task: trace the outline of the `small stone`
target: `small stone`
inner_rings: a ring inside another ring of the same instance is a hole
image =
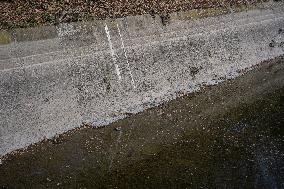
[[[117,131],[121,131],[121,127],[117,127],[113,130]]]
[[[270,44],[269,42],[269,47],[275,47],[276,45],[276,43],[273,39]]]

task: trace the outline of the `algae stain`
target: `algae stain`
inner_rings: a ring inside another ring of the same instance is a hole
[[[11,36],[8,32],[2,31],[0,33],[0,45],[3,45],[11,43]]]
[[[239,6],[226,7],[214,8],[198,9],[188,10],[190,11],[178,12],[177,14],[177,18],[175,19],[183,20],[194,20],[202,18],[218,16],[230,13],[231,12],[238,12],[247,11],[252,9],[255,8],[253,5],[237,5]],[[175,18],[175,16],[173,17]]]
[[[154,145],[149,144],[144,146],[143,147],[140,152],[142,154],[140,155],[150,156],[154,156],[158,154],[162,149],[160,146],[156,145],[152,144]]]
[[[178,13],[179,19],[182,20],[194,20],[196,19],[208,17],[217,16],[228,13],[228,10],[224,8],[209,8],[207,9],[196,9],[188,11]]]

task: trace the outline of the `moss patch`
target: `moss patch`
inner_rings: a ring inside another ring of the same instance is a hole
[[[0,45],[7,44],[11,43],[11,38],[10,34],[4,31],[1,31],[0,34]]]

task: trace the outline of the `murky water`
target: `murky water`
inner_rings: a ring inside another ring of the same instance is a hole
[[[149,188],[260,188],[284,188],[284,152],[283,148],[284,142],[284,89],[283,89],[274,94],[252,104],[242,106],[233,110],[216,121],[212,120],[211,124],[196,128],[188,132],[180,141],[175,144],[166,146],[157,154],[134,165],[129,166],[112,173],[106,177],[105,185],[111,188],[115,187],[122,188],[142,188],[146,186]]]

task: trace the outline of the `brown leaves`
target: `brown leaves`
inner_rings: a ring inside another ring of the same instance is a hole
[[[9,0],[2,0],[0,3],[0,29],[7,29],[10,27],[24,27],[41,24],[49,24],[47,23],[55,24],[59,22],[70,22],[79,20],[83,20],[90,17],[99,19],[123,17],[129,15],[136,15],[148,13],[153,14],[164,14],[182,10],[196,9],[203,8],[207,8],[240,4],[254,3],[261,0]]]

